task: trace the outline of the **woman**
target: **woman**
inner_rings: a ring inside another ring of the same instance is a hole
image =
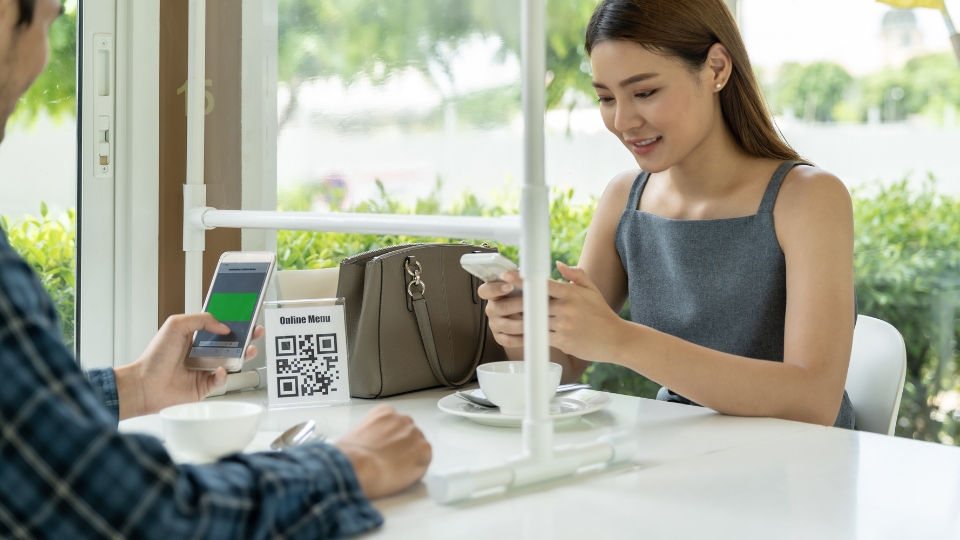
[[[604,124],[634,156],[640,169],[616,176],[604,190],[588,232],[578,268],[556,263],[566,282],[550,282],[551,359],[564,367],[564,381],[578,379],[590,361],[611,362],[631,368],[663,386],[657,399],[705,406],[730,415],[774,417],[853,429],[855,413],[844,390],[856,315],[853,275],[853,224],[850,194],[835,176],[806,164],[778,135],[765,106],[735,22],[722,0],[604,0],[596,9],[587,28],[585,46]],[[494,334],[512,360],[523,357],[522,298],[505,296],[513,285],[521,285],[518,274],[505,275],[508,284],[492,283],[481,286]],[[633,322],[624,321],[616,315],[629,298]]]

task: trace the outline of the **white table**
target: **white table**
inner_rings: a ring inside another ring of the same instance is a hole
[[[636,435],[639,449],[632,466],[589,473],[569,479],[454,506],[438,506],[429,499],[422,483],[399,495],[374,502],[386,519],[386,526],[370,535],[377,538],[456,539],[711,538],[923,539],[960,538],[960,448],[772,419],[729,417],[701,408],[616,395],[610,408],[557,428],[556,444],[586,442],[611,431],[628,430]],[[451,390],[437,389],[377,401],[355,400],[347,406],[267,411],[249,451],[262,450],[284,429],[307,418],[316,420],[318,432],[334,438],[341,436],[374,406],[384,402],[413,417],[433,447],[432,471],[489,464],[520,453],[520,429],[487,427],[440,412],[435,403]],[[163,434],[158,416],[154,415],[121,422],[120,431]],[[264,390],[214,398],[266,403]]]

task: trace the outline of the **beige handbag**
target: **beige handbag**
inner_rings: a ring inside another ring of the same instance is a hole
[[[345,298],[346,331],[350,357],[348,362],[351,396],[362,398],[377,398],[439,386],[457,387],[473,380],[478,363],[505,359],[503,349],[496,343],[488,327],[484,301],[476,294],[481,281],[461,268],[460,258],[464,253],[497,252],[493,247],[464,244],[410,244],[386,247],[349,257],[341,262],[337,296]]]

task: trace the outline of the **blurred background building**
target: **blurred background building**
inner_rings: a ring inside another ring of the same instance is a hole
[[[923,36],[923,32],[918,25],[916,17],[913,10],[899,9],[892,9],[883,15],[880,33],[883,44],[884,64],[889,67],[902,68],[907,61],[926,52]]]

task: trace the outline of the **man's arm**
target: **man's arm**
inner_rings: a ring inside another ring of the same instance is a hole
[[[366,499],[350,461],[339,449],[319,443],[276,454],[235,455],[209,466],[181,466],[172,462],[159,440],[149,436],[118,434],[116,410],[109,410],[62,343],[49,299],[26,265],[0,237],[0,371],[5,374],[0,400],[0,451],[4,468],[0,480],[0,537],[90,538],[95,537],[190,538],[263,538],[280,535],[290,538],[331,538],[356,534],[380,525],[383,520]]]

